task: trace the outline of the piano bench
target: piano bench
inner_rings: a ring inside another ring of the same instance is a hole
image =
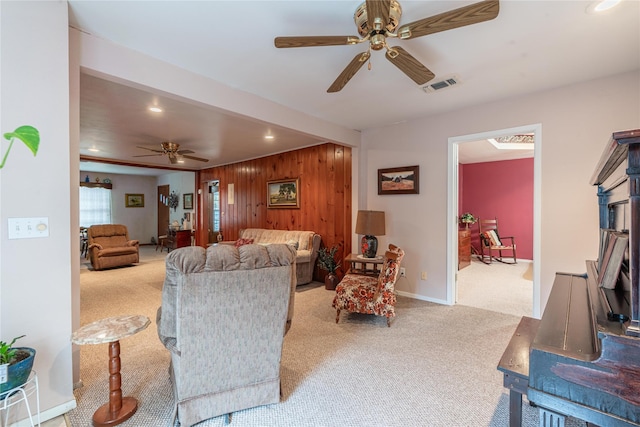
[[[522,418],[522,395],[527,395],[529,379],[529,353],[531,344],[536,335],[540,321],[523,315],[512,337],[499,362],[497,369],[503,373],[503,385],[510,390],[509,413],[509,427],[520,427]]]

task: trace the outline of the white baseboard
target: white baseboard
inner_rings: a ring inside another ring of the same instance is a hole
[[[445,300],[437,299],[423,296],[421,295],[411,293],[402,291],[396,291],[398,295],[420,300],[431,302],[444,305],[451,305]]]
[[[41,423],[63,415],[77,406],[75,399],[52,408],[46,410],[40,413],[40,421]],[[24,419],[11,425],[11,427],[32,427],[28,417]],[[34,422],[37,418],[37,414],[34,412],[32,415],[34,418]],[[35,412],[35,406],[36,405],[30,405]],[[66,421],[60,425],[62,426],[66,425]]]

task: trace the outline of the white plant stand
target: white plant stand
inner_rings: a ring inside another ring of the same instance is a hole
[[[37,375],[34,369],[32,370],[27,381],[20,386],[4,392],[0,394],[0,412],[4,411],[5,415],[2,419],[2,426],[8,426],[9,414],[9,409],[13,406],[24,401],[31,425],[33,427],[35,426],[28,398],[35,393],[36,405],[37,425],[40,426],[40,412],[39,391]]]

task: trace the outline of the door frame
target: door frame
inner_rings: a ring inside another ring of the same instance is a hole
[[[458,257],[457,232],[458,228],[459,172],[459,165],[458,150],[460,144],[484,139],[523,133],[534,133],[534,179],[533,202],[533,292],[532,299],[533,305],[532,309],[533,317],[541,318],[540,296],[541,224],[541,161],[542,139],[542,123],[522,126],[448,138],[448,175],[447,228],[447,304],[454,305],[457,299],[457,273]]]
[[[161,195],[168,197],[170,191],[170,187],[169,183],[164,185],[157,185],[157,213],[156,211],[157,219],[157,229],[158,237],[167,234],[168,227],[170,220],[170,208],[166,204],[161,201]],[[162,224],[162,216],[160,211],[166,209],[167,215],[166,214],[167,222],[164,224]]]

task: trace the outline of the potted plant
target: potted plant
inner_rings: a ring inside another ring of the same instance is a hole
[[[40,140],[39,131],[35,128],[28,125],[18,127],[12,132],[8,132],[3,135],[6,140],[10,141],[9,145],[0,163],[0,169],[4,167],[7,158],[15,140],[17,139],[21,141],[30,149],[34,156],[36,156],[39,146]]]
[[[466,227],[468,229],[470,224],[474,224],[478,220],[471,213],[467,212],[460,217],[460,220]]]
[[[335,290],[336,284],[337,286],[338,279],[335,273],[340,266],[336,260],[335,255],[338,250],[338,246],[334,245],[330,250],[325,247],[320,249],[318,253],[318,264],[320,268],[327,271],[328,273],[325,277],[325,288],[328,290]]]
[[[0,385],[0,393],[7,391],[20,386],[28,380],[33,364],[36,351],[32,348],[26,347],[13,347],[13,344],[19,339],[25,337],[23,336],[15,337],[8,345],[5,341],[0,341],[0,379],[4,381]]]

